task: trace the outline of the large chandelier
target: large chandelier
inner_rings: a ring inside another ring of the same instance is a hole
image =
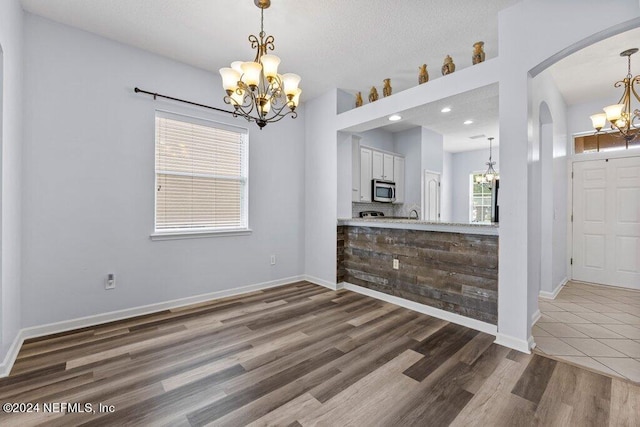
[[[625,78],[615,83],[614,87],[619,87],[624,86],[624,91],[618,103],[610,106],[604,107],[604,113],[597,114],[590,116],[593,126],[596,130],[596,132],[600,132],[609,121],[611,127],[611,131],[617,130],[625,140],[627,148],[630,141],[637,137],[639,133],[639,126],[636,121],[640,119],[640,109],[631,110],[631,96],[632,92],[637,101],[640,102],[640,98],[634,86],[640,82],[640,75],[633,77],[631,73],[631,56],[639,51],[637,47],[620,52],[620,56],[627,57],[628,61],[628,72]]]
[[[492,161],[492,145],[493,137],[488,138],[490,147],[489,157],[489,161],[485,163],[488,167],[487,171],[483,174],[476,175],[476,183],[481,184],[487,184],[491,187],[495,179],[498,179],[499,177],[498,173],[495,171],[494,166],[497,163],[494,161]]]
[[[252,48],[257,51],[254,61],[245,62],[239,61],[233,62],[230,68],[223,68],[219,70],[222,77],[223,87],[227,95],[223,98],[226,103],[234,106],[234,116],[240,116],[255,122],[261,129],[268,123],[276,122],[289,115],[293,118],[297,117],[296,107],[298,106],[301,91],[298,87],[301,77],[292,73],[282,75],[278,74],[278,67],[281,61],[276,55],[267,54],[267,50],[274,51],[274,37],[264,33],[264,10],[270,6],[270,0],[254,0],[255,5],[261,9],[261,30],[258,36],[250,35],[248,39]]]

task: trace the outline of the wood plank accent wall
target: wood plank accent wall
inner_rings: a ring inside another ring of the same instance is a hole
[[[337,231],[337,283],[340,283],[344,281],[345,273],[346,273],[344,264],[345,232],[345,227],[341,226],[338,226]]]
[[[337,283],[343,281],[496,325],[497,323],[498,245],[498,236],[493,236],[353,226],[338,226],[337,259]],[[399,270],[392,269],[394,257],[399,260]]]

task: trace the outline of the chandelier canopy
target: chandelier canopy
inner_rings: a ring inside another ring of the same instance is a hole
[[[620,56],[628,58],[628,72],[626,77],[622,80],[615,82],[614,87],[624,87],[623,93],[618,103],[610,106],[604,107],[604,113],[597,114],[590,116],[593,126],[598,134],[605,126],[608,121],[612,131],[617,130],[625,140],[627,148],[629,143],[638,136],[640,127],[639,128],[640,113],[639,109],[632,110],[631,104],[632,94],[639,103],[640,98],[636,90],[635,85],[640,83],[640,75],[633,77],[631,71],[631,56],[639,51],[637,47],[620,52]]]
[[[254,0],[255,5],[261,9],[261,29],[258,37],[250,35],[248,39],[252,48],[256,50],[256,56],[254,60],[248,62],[236,61],[232,63],[230,68],[221,68],[219,71],[222,77],[223,87],[227,94],[224,98],[224,102],[234,106],[234,116],[240,116],[255,122],[261,129],[268,123],[276,122],[289,115],[293,118],[297,117],[296,107],[298,106],[301,90],[298,86],[301,79],[298,75],[291,73],[278,75],[278,67],[281,61],[278,56],[266,52],[274,50],[274,37],[264,33],[264,10],[270,6],[270,0]]]

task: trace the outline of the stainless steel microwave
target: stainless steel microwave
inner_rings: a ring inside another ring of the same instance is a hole
[[[375,202],[380,202],[391,203],[396,200],[396,185],[394,182],[390,181],[374,179],[372,182],[372,200]]]

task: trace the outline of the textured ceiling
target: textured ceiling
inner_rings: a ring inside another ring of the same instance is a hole
[[[622,89],[614,87],[614,83],[624,78],[627,73],[627,58],[619,55],[622,51],[632,48],[640,48],[640,28],[636,28],[594,44],[575,53],[559,61],[549,69],[559,89],[568,105],[574,105],[602,99],[610,99],[612,105],[617,102],[622,93]],[[640,75],[640,53],[636,53],[631,58],[633,76]]]
[[[335,87],[351,91],[367,91],[373,85],[381,86],[383,78],[391,78],[394,93],[417,84],[418,65],[426,62],[432,78],[439,77],[443,58],[449,53],[460,68],[470,66],[473,42],[484,40],[487,58],[497,57],[497,13],[518,0],[412,0],[392,1],[368,0],[273,0],[270,8],[265,11],[265,32],[275,37],[275,53],[282,58],[281,72],[294,72],[302,76],[303,99],[310,99]],[[22,0],[25,10],[38,15],[215,72],[235,60],[250,60],[255,56],[247,40],[248,35],[259,33],[260,10],[249,0]]]

